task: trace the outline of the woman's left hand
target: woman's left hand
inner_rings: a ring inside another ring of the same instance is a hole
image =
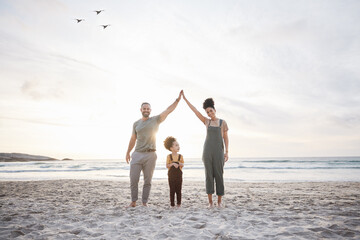
[[[224,161],[227,162],[229,157],[228,158],[228,153],[224,153]]]

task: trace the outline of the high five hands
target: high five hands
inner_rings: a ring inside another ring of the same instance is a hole
[[[186,96],[185,98],[184,92],[185,91],[181,90],[177,99],[177,101],[180,101],[182,97],[184,100],[186,100]]]
[[[178,103],[180,101],[182,96],[183,96],[183,90],[181,90],[177,99],[176,99]]]
[[[186,98],[183,90],[181,90],[180,94],[185,101],[186,99]]]

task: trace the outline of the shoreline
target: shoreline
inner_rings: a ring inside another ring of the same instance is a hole
[[[187,181],[183,183],[182,196],[182,207],[178,209],[170,209],[168,184],[166,180],[157,180],[153,181],[148,207],[125,208],[130,202],[130,192],[129,181],[98,180],[48,180],[44,181],[0,181],[0,203],[1,207],[0,238],[39,239],[192,239],[250,239],[269,238],[273,239],[296,238],[304,239],[333,238],[360,238],[360,182],[330,182],[276,183],[225,182],[224,208],[207,208],[207,198],[203,181]],[[139,184],[139,197],[141,198],[143,180]],[[140,199],[137,205],[141,205]]]
[[[224,182],[225,186],[227,184],[304,184],[308,183],[319,184],[325,184],[330,183],[334,184],[339,183],[337,184],[346,183],[355,183],[353,184],[359,183],[360,185],[360,180],[358,181],[351,180],[347,181],[346,180],[342,181],[335,180],[327,181],[311,181],[297,180],[299,181],[291,180],[281,180],[283,181],[275,180],[273,181],[269,180],[259,181],[253,180],[255,181],[243,180],[226,180],[225,178]],[[130,183],[130,178],[124,179],[125,178],[113,179],[108,178],[104,179],[100,179],[80,178],[75,178],[43,179],[33,179],[29,180],[19,179],[0,179],[0,184],[6,183],[17,182],[35,182],[68,181],[78,181],[101,182],[113,182]],[[188,180],[183,178],[183,184],[192,183],[203,183],[205,186],[205,180]],[[153,179],[151,184],[162,183],[168,183],[168,179]],[[143,182],[142,175],[139,182],[139,186],[142,186]]]

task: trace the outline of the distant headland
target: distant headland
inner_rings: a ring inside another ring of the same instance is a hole
[[[50,157],[44,156],[34,155],[19,153],[0,153],[0,162],[20,162],[39,161],[54,161],[71,160],[73,159],[67,158],[62,159],[62,160]]]

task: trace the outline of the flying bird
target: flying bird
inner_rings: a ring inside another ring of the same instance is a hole
[[[97,15],[101,13],[102,11],[106,11],[104,10],[95,10],[94,13],[95,11]]]
[[[107,25],[99,25],[103,27],[103,29],[105,29],[109,26],[111,25],[109,24]]]
[[[85,19],[74,19],[78,22],[77,23],[83,22],[81,21],[85,21]]]

